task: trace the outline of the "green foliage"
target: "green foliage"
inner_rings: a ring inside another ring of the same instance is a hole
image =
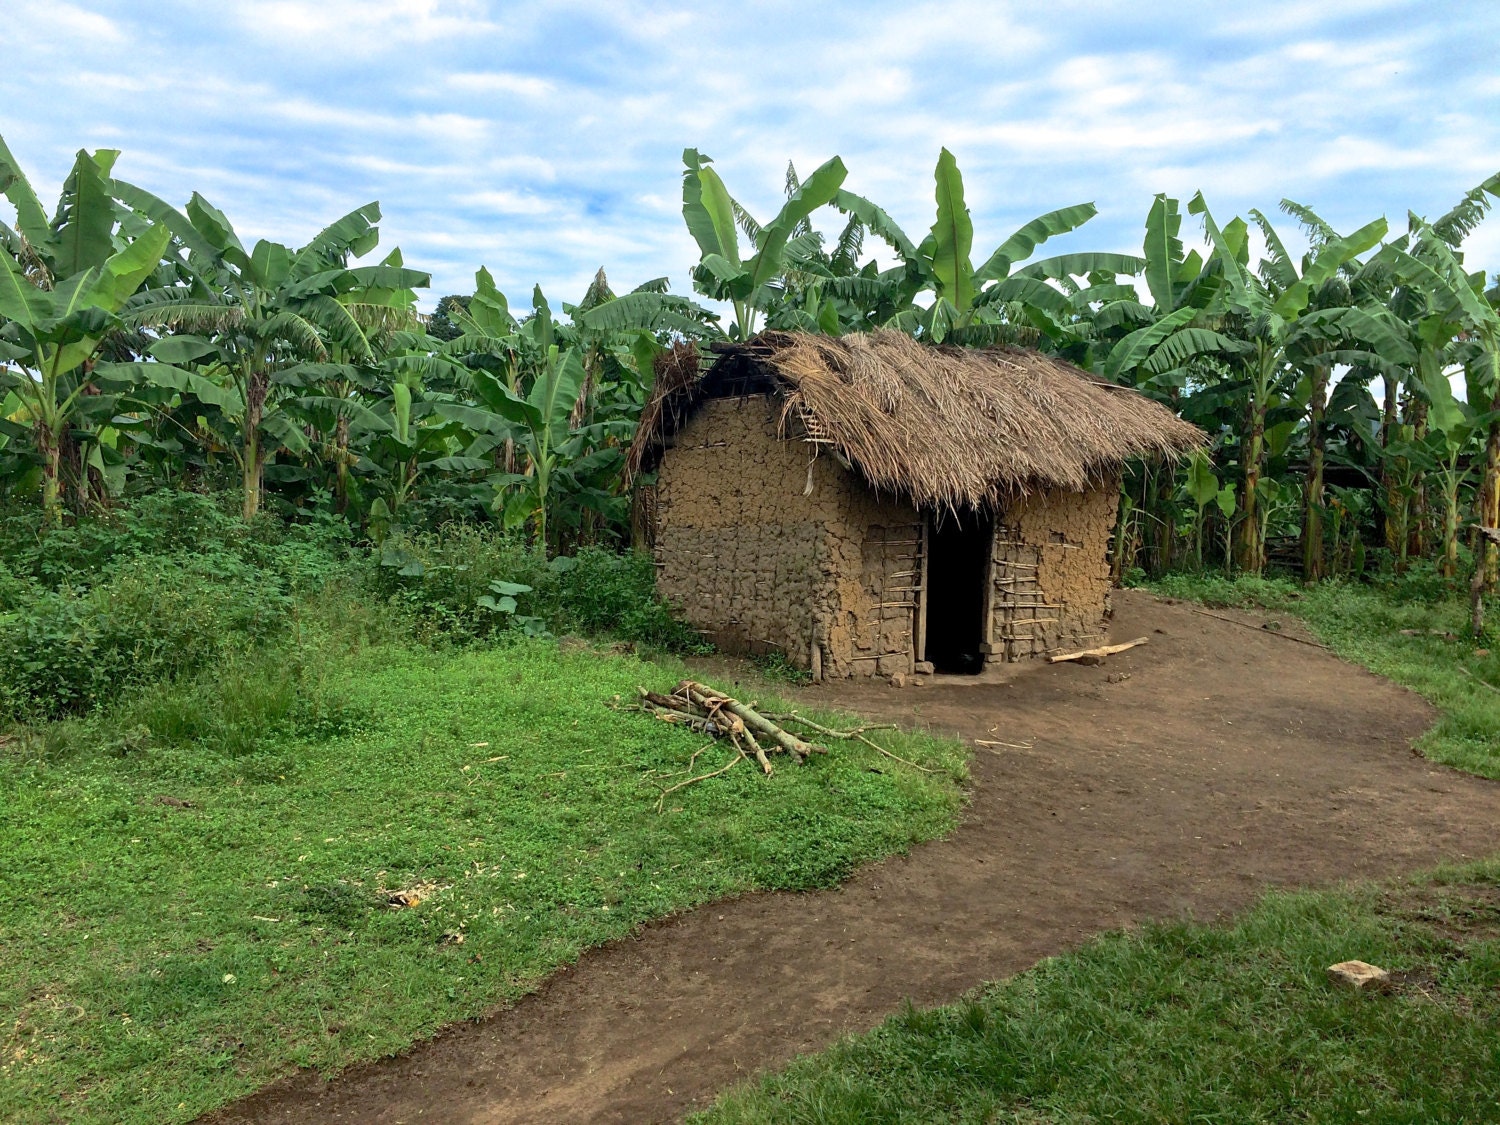
[[[1492,863],[1443,873],[1430,881],[1342,892],[1271,895],[1233,928],[1161,923],[1104,937],[949,1006],[925,1011],[909,1007],[878,1028],[733,1092],[693,1121],[708,1125],[1044,1121],[1479,1121],[1489,1119],[1500,1092],[1492,1029],[1500,1014],[1500,943],[1493,930],[1500,869]],[[1355,994],[1329,985],[1324,968],[1355,955],[1396,972],[1394,995]]]
[[[683,653],[707,651],[707,645],[656,596],[654,567],[649,557],[590,548],[549,560],[519,536],[478,525],[446,525],[438,531],[388,539],[372,556],[377,590],[397,611],[410,616],[422,637],[466,643],[543,625],[551,632],[606,636],[656,649]]]
[[[588,947],[623,937],[647,921],[748,890],[823,887],[862,864],[949,830],[960,807],[965,748],[916,733],[891,739],[892,750],[937,772],[899,768],[856,743],[767,777],[747,766],[675,794],[657,814],[658,785],[684,769],[702,741],[689,732],[607,705],[645,685],[664,690],[682,671],[575,644],[525,639],[486,651],[354,645],[330,607],[330,619],[261,658],[232,659],[198,679],[129,697],[110,713],[27,732],[0,747],[0,948],[0,1005],[6,1051],[0,1119],[127,1123],[183,1122],[304,1065],[330,1071],[395,1052],[453,1022],[478,1016],[529,991]],[[389,905],[398,890],[421,898],[414,908]]]
[[[0,495],[41,497],[51,525],[150,486],[238,485],[247,519],[262,507],[336,510],[377,541],[470,519],[522,531],[551,555],[624,541],[629,531],[624,454],[652,387],[654,357],[675,342],[723,337],[718,315],[654,278],[618,296],[601,270],[576,304],[550,302],[539,289],[516,312],[483,266],[471,294],[446,295],[430,319],[415,313],[416,293],[428,280],[394,249],[374,264],[357,264],[378,245],[380,208],[371,202],[334,221],[300,249],[262,239],[247,249],[228,218],[195,192],[182,209],[112,176],[115,152],[79,153],[52,221],[1,140],[0,179],[19,224],[0,231]],[[1186,251],[1180,201],[1159,193],[1146,214],[1142,256],[1076,251],[1033,260],[1042,244],[1080,229],[1096,212],[1088,202],[1052,210],[1022,224],[975,267],[974,227],[957,158],[941,147],[934,173],[935,221],[918,243],[873,202],[844,189],[846,169],[836,156],[804,179],[788,167],[783,207],[766,223],[753,218],[699,150],[683,151],[683,219],[701,254],[691,277],[696,291],[734,307],[727,334],[745,340],[759,328],[831,334],[886,328],[956,345],[1017,344],[1045,349],[1153,397],[1202,427],[1212,439],[1186,488],[1156,487],[1156,469],[1129,473],[1138,525],[1120,537],[1117,570],[1165,574],[1190,554],[1196,565],[1246,571],[1300,565],[1307,579],[1360,573],[1379,538],[1393,570],[1416,557],[1440,558],[1447,578],[1459,571],[1461,527],[1500,523],[1500,468],[1481,469],[1480,446],[1500,446],[1500,293],[1464,263],[1461,247],[1500,191],[1500,174],[1483,181],[1433,224],[1414,216],[1403,234],[1377,220],[1343,235],[1303,203],[1280,201],[1308,236],[1299,258],[1260,209],[1220,224],[1200,193],[1184,209],[1201,221],[1210,252]],[[1479,585],[1492,593],[1500,565],[1486,546]],[[887,243],[893,265],[864,254],[867,235]],[[827,237],[817,222],[834,211],[842,229]],[[1388,388],[1384,405],[1369,394],[1377,376]],[[1468,386],[1463,400],[1449,386],[1461,372]]]
[[[48,718],[85,711],[110,700],[131,685],[167,680],[278,636],[289,623],[293,603],[285,591],[261,572],[227,555],[202,559],[171,557],[136,557],[136,566],[119,569],[88,588],[37,589],[0,616],[0,716],[7,718]]]
[[[550,569],[554,580],[543,587],[546,600],[537,610],[554,623],[554,630],[613,637],[654,649],[680,653],[710,652],[710,646],[659,599],[655,587],[655,567],[649,555],[639,552],[622,554],[586,547],[573,557],[553,559]]]
[[[0,720],[42,719],[87,712],[135,687],[176,678],[262,646],[282,636],[293,623],[295,595],[317,590],[344,565],[349,530],[338,519],[288,526],[271,517],[248,524],[225,513],[210,497],[164,491],[141,499],[103,519],[55,527],[33,508],[0,514],[0,712]]]

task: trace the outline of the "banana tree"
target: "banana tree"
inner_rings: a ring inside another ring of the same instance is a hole
[[[836,209],[859,220],[866,230],[885,241],[899,257],[900,265],[887,276],[899,292],[897,324],[935,342],[984,343],[1003,337],[1016,320],[1055,339],[1065,335],[1071,312],[1068,294],[1047,282],[1075,276],[1136,274],[1145,262],[1134,255],[1077,252],[1023,264],[1049,238],[1075,230],[1098,212],[1092,202],[1066,207],[1034,218],[1005,239],[976,269],[972,261],[974,230],[956,158],[944,147],[934,170],[936,213],[932,228],[918,245],[884,211],[865,198],[842,190],[831,199]],[[932,293],[932,301],[924,309],[914,302],[923,291]]]
[[[618,465],[654,379],[653,361],[667,339],[720,337],[716,314],[685,298],[666,293],[666,279],[652,280],[621,296],[614,296],[601,270],[580,304],[562,306],[568,320],[559,320],[539,287],[533,293],[531,315],[517,322],[487,271],[480,269],[468,310],[449,313],[461,335],[443,345],[442,356],[464,367],[464,394],[436,404],[436,410],[469,428],[475,439],[469,455],[496,454],[502,518],[509,504],[510,523],[546,520],[545,538],[559,539],[558,517],[585,537],[625,503],[618,480],[604,470]],[[520,418],[514,402],[527,400],[556,382],[559,361],[583,369],[565,422],[546,426]],[[539,475],[535,464],[543,446],[548,450],[547,465]],[[545,488],[545,504],[536,492]]]
[[[1245,224],[1238,222],[1224,229],[1215,222],[1200,192],[1189,204],[1189,212],[1202,217],[1223,282],[1218,299],[1236,321],[1240,337],[1229,356],[1244,384],[1244,417],[1240,449],[1243,482],[1236,561],[1241,570],[1259,574],[1266,563],[1259,506],[1268,414],[1286,389],[1294,369],[1292,352],[1300,343],[1314,292],[1347,264],[1376,245],[1388,230],[1384,219],[1375,220],[1350,235],[1330,240],[1310,254],[1299,272],[1268,220],[1258,212],[1251,212],[1267,239],[1269,254],[1258,274],[1249,269]],[[1171,348],[1174,342],[1169,336],[1158,348]]]
[[[1215,300],[1223,279],[1216,265],[1204,261],[1197,251],[1186,252],[1180,237],[1181,214],[1178,200],[1158,193],[1146,217],[1141,273],[1146,284],[1146,294],[1104,272],[1094,275],[1087,286],[1071,288],[1074,338],[1082,345],[1070,350],[1080,364],[1099,371],[1110,380],[1130,385],[1176,411],[1210,405],[1202,390],[1220,381],[1222,363],[1213,361],[1233,353],[1240,344],[1220,331],[1224,317]],[[1169,465],[1146,467],[1140,472],[1141,506],[1148,514],[1149,562],[1162,571],[1172,563],[1176,500],[1175,469]],[[1216,428],[1209,419],[1194,418],[1211,430]]]
[[[735,314],[729,335],[738,340],[746,340],[756,332],[756,316],[775,311],[786,295],[782,279],[786,268],[788,241],[804,227],[812,212],[834,200],[848,173],[838,156],[823,164],[791,193],[776,216],[764,224],[755,223],[741,205],[732,198],[708,157],[691,148],[684,150],[683,217],[699,248],[702,257],[692,273],[695,287],[708,298],[730,302]],[[743,256],[740,247],[741,215],[753,233],[753,253]]]
[[[577,348],[562,349],[552,343],[527,394],[523,398],[476,372],[476,386],[485,386],[485,401],[492,411],[510,425],[510,436],[527,461],[525,473],[501,473],[492,478],[496,488],[495,507],[507,529],[529,522],[534,526],[536,541],[544,547],[549,543],[548,517],[554,502],[552,484],[572,431],[570,420],[586,375]]]
[[[385,385],[386,397],[371,404],[371,411],[383,424],[360,428],[359,454],[355,465],[361,492],[371,495],[366,509],[373,537],[380,541],[404,520],[407,507],[421,494],[428,500],[442,499],[466,512],[482,511],[487,492],[485,477],[494,466],[472,447],[473,438],[465,428],[446,416],[440,406],[448,400],[442,392],[428,394],[410,371]]]
[[[1485,275],[1467,273],[1449,242],[1429,225],[1413,216],[1414,237],[1410,249],[1387,248],[1387,255],[1405,281],[1425,289],[1439,313],[1462,327],[1475,353],[1467,367],[1469,403],[1481,403],[1491,420],[1487,428],[1480,489],[1475,514],[1481,538],[1472,587],[1472,626],[1477,635],[1483,628],[1483,598],[1496,583],[1496,543],[1489,532],[1500,526],[1500,314],[1493,302],[1493,295],[1484,292]]]
[[[167,228],[157,223],[133,224],[128,235],[108,191],[108,179],[117,151],[79,152],[63,190],[55,217],[48,221],[32,188],[7,147],[0,138],[0,187],[16,210],[16,227],[0,226],[0,363],[16,364],[18,373],[0,366],[0,390],[13,396],[31,427],[42,470],[41,501],[50,522],[59,522],[62,512],[60,485],[63,443],[73,423],[90,399],[101,398],[93,371],[107,337],[121,328],[120,311],[146,280],[156,273],[171,236]],[[106,411],[113,397],[101,396]]]
[[[170,228],[176,247],[173,258],[184,283],[143,293],[124,313],[126,324],[169,332],[149,349],[157,363],[142,365],[143,378],[213,405],[234,434],[229,444],[241,471],[244,518],[251,519],[260,510],[266,461],[282,449],[306,454],[310,445],[290,402],[305,388],[282,374],[308,361],[327,361],[331,345],[356,362],[372,362],[376,354],[352,306],[385,306],[397,312],[409,308],[408,291],[428,285],[429,275],[400,266],[398,257],[375,266],[351,267],[348,260],[367,254],[379,241],[379,204],[366,204],[331,224],[300,250],[261,239],[248,252],[225,216],[195,192],[183,212],[132,185],[115,180],[112,192],[125,204]]]
[[[1430,390],[1428,425],[1425,434],[1412,436],[1404,447],[1392,450],[1437,484],[1441,506],[1438,570],[1444,578],[1457,578],[1459,566],[1460,495],[1473,475],[1482,436],[1492,419],[1456,397],[1444,375],[1440,390],[1436,385]]]

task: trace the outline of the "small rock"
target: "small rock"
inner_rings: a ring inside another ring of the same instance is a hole
[[[1331,982],[1358,991],[1370,990],[1377,991],[1390,982],[1390,974],[1386,970],[1359,960],[1353,960],[1331,965],[1326,971]]]
[[[1131,674],[1127,672],[1117,672],[1109,674],[1106,678],[1108,683],[1113,684],[1118,684],[1130,679]]]
[[[907,678],[905,674],[901,673],[895,673],[889,677],[889,683],[892,688],[901,688],[906,686],[907,682]]]
[[[935,666],[932,662],[926,661],[920,661],[915,663],[914,668],[914,673],[918,675],[930,675],[935,673]]]
[[[1154,633],[1162,635],[1166,635],[1166,630],[1159,627],[1153,629]]]
[[[1103,657],[1095,655],[1085,655],[1077,658],[1074,663],[1085,666],[1100,666],[1105,662]]]

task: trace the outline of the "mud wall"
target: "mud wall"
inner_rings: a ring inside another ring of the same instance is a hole
[[[813,667],[829,678],[912,672],[916,657],[925,518],[904,501],[876,494],[830,450],[779,434],[779,402],[765,396],[708,401],[678,434],[663,457],[654,494],[653,545],[660,591],[703,635],[726,653],[753,655],[780,652],[798,667]],[[1117,479],[1084,493],[1044,490],[1010,503],[998,514],[988,579],[986,661],[1016,661],[1095,642],[1105,634],[1111,588],[1108,555],[1117,509]]]
[[[657,564],[659,590],[707,638],[727,653],[756,655],[779,651],[803,668],[810,662],[815,620],[828,599],[830,559],[823,532],[829,506],[826,495],[804,496],[811,448],[801,442],[778,440],[776,406],[766,396],[708,401],[677,436],[662,458],[655,495],[653,554]]]
[[[829,572],[835,584],[829,603],[832,612],[826,622],[823,662],[829,676],[888,675],[913,671],[924,520],[910,505],[898,499],[873,493],[863,481],[826,452],[816,467],[815,489],[825,489],[830,501],[827,543],[834,563]]]
[[[1107,630],[1111,585],[1108,557],[1118,506],[1119,480],[1113,479],[1082,494],[1048,489],[1010,503],[997,518],[990,587],[990,635],[986,659],[993,662],[1021,660],[1101,640]]]
[[[878,496],[829,449],[779,434],[779,402],[764,396],[708,401],[678,434],[663,457],[655,489],[652,538],[660,591],[707,638],[726,653],[755,655],[778,651],[799,667],[815,666],[827,678],[911,671],[921,522],[910,506]]]

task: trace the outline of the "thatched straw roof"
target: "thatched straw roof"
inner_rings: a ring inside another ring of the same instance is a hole
[[[782,397],[783,424],[837,450],[877,489],[905,495],[919,506],[981,505],[1043,487],[1082,491],[1133,456],[1175,456],[1205,441],[1201,431],[1143,395],[1097,378],[1062,360],[1018,348],[965,349],[924,345],[901,333],[883,331],[832,338],[769,331],[742,345],[716,345],[721,358],[703,375],[684,349],[666,355],[629,459],[633,472],[651,466],[665,441],[705,398],[767,390]]]

